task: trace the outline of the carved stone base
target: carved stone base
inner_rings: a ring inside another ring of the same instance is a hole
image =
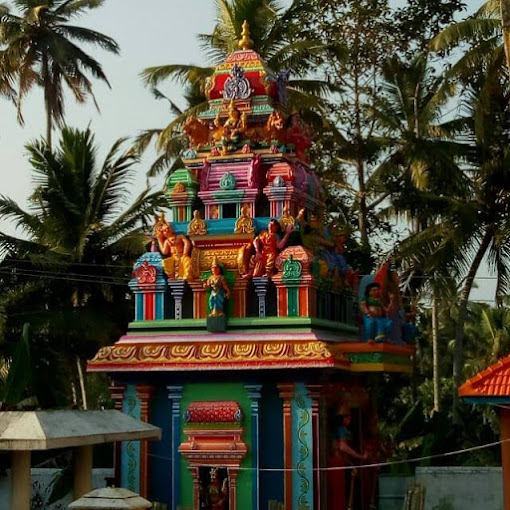
[[[207,316],[207,331],[215,333],[225,332],[227,328],[227,317],[224,315],[220,316]]]

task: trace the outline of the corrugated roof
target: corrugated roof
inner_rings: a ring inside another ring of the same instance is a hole
[[[464,397],[508,397],[510,400],[510,356],[507,356],[496,363],[490,366],[465,382],[459,389],[459,396]]]

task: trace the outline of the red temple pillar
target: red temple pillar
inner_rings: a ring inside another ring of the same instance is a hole
[[[503,494],[504,496],[504,510],[510,510],[510,409],[502,406],[500,413],[500,430],[502,457]]]
[[[145,498],[148,498],[149,486],[149,441],[140,441],[140,495]],[[150,412],[150,402],[153,392],[153,387],[148,385],[137,385],[136,388],[137,392],[137,396],[140,400],[140,421],[149,422]]]

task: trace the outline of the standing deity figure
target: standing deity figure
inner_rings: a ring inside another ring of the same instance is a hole
[[[191,249],[191,242],[184,236],[175,234],[174,230],[166,221],[162,213],[157,219],[154,229],[154,234],[157,239],[160,252],[165,257],[162,262],[164,270],[170,280],[182,279],[187,280],[191,279],[191,271],[192,263],[190,255]]]
[[[290,234],[294,227],[288,226],[283,237],[281,237],[281,227],[277,220],[270,219],[267,230],[262,232],[254,239],[253,244],[255,251],[255,263],[253,273],[253,277],[267,276],[269,277],[273,275],[275,268],[275,263],[278,253],[285,248]]]
[[[211,266],[211,275],[204,284],[204,288],[211,290],[209,301],[210,315],[211,317],[224,316],[225,299],[228,299],[230,295],[230,290],[222,271],[221,267],[218,262],[215,256]]]
[[[241,208],[241,215],[238,219],[235,224],[234,231],[235,234],[253,234],[254,230],[253,220],[250,215],[250,207],[248,204],[244,204]]]
[[[387,306],[383,306],[381,299],[381,287],[379,283],[370,283],[365,290],[365,296],[361,304],[361,311],[363,314],[363,339],[369,342],[383,342],[388,340],[394,322],[387,316],[391,315],[395,307],[394,296],[390,296],[390,300]]]

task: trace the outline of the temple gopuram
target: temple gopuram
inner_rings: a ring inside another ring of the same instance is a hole
[[[246,23],[238,49],[217,67],[207,83],[208,109],[188,118],[183,127],[190,146],[183,154],[184,167],[169,175],[165,189],[169,211],[156,214],[151,246],[135,263],[130,287],[135,299],[135,317],[126,335],[112,346],[102,348],[88,365],[88,372],[106,372],[114,382],[110,390],[117,409],[162,428],[162,441],[154,443],[124,442],[116,450],[116,471],[120,485],[173,510],[328,509],[376,509],[377,477],[376,469],[345,470],[345,466],[365,464],[381,459],[376,406],[367,389],[367,373],[410,372],[414,350],[407,337],[398,288],[391,293],[391,268],[360,284],[344,247],[347,233],[326,226],[324,192],[307,159],[312,135],[298,114],[287,111],[288,73],[274,74],[252,48]]]

